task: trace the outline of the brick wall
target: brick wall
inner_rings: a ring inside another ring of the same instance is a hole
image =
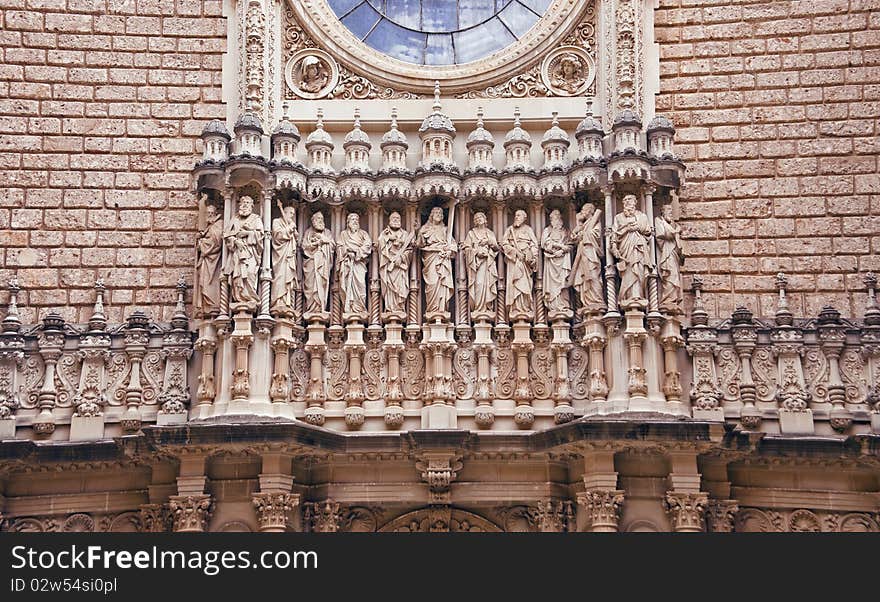
[[[682,221],[687,240],[685,272],[706,274],[709,311],[728,317],[735,305],[745,304],[764,316],[774,313],[774,275],[782,269],[790,276],[792,310],[815,316],[822,305],[833,304],[847,315],[863,315],[862,272],[880,269],[880,181],[878,170],[880,122],[880,0],[808,0],[753,3],[746,0],[660,0],[656,16],[656,36],[661,52],[661,92],[657,98],[658,111],[670,115],[678,127],[677,148],[687,164],[689,183],[682,195]]]
[[[221,65],[226,25],[220,0],[0,0],[0,167],[0,281],[16,274],[25,291],[23,320],[31,322],[51,308],[60,308],[68,320],[86,320],[91,312],[94,279],[103,277],[109,289],[108,317],[116,322],[135,307],[148,309],[156,318],[168,317],[178,275],[185,272],[190,280],[194,258],[195,200],[189,192],[189,173],[201,146],[197,138],[206,120],[226,115],[221,99]]]

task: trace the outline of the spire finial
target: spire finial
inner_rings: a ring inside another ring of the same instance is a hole
[[[521,125],[520,118],[521,112],[520,114],[520,109],[517,105],[514,110],[514,127],[520,127]]]
[[[90,330],[103,330],[106,325],[106,316],[104,313],[104,296],[106,289],[103,278],[98,278],[95,283],[94,287],[96,292],[96,296],[92,318],[89,321]]]
[[[288,101],[284,101],[282,105],[283,112],[281,117],[285,120],[289,120],[289,103]]]
[[[360,129],[361,125],[360,120],[360,111],[359,107],[355,107],[354,112],[354,128],[356,129]]]
[[[559,126],[558,113],[558,111],[553,111],[552,114],[553,119],[552,120],[552,126]]]
[[[880,325],[880,307],[878,307],[876,291],[878,280],[876,275],[872,272],[868,272],[864,277],[864,281],[867,291],[867,307],[865,313],[865,324],[872,326]]]
[[[440,97],[440,85],[439,80],[435,80],[434,85],[434,102],[433,109],[435,112],[439,112],[441,108]]]
[[[479,128],[483,128],[484,126],[483,118],[484,114],[482,105],[481,107],[480,105],[477,110],[477,127]]]
[[[779,272],[776,276],[775,281],[778,291],[778,306],[775,318],[777,325],[789,326],[793,324],[793,314],[789,309],[788,300],[786,295],[788,284],[788,280],[786,276],[783,272]]]
[[[396,107],[392,107],[391,112],[391,129],[395,130],[398,129],[397,116],[398,116],[397,109]]]
[[[174,314],[171,320],[172,327],[176,329],[187,329],[189,322],[186,312],[185,301],[185,296],[187,288],[186,280],[183,274],[181,274],[176,284],[177,296],[177,301]]]
[[[318,107],[317,112],[317,117],[316,128],[319,129],[323,129],[324,126],[323,121],[323,109]]]
[[[701,276],[697,274],[695,274],[692,279],[692,290],[694,294],[694,303],[692,313],[692,324],[699,326],[704,326],[708,324],[708,315],[705,309],[702,296],[702,291],[704,282]]]
[[[21,324],[17,303],[17,297],[20,287],[17,279],[13,278],[8,282],[8,288],[10,295],[7,314],[3,321],[3,326],[2,330],[5,332],[17,332]]]

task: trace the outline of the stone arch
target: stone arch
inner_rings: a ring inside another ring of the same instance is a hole
[[[499,526],[485,518],[471,512],[455,508],[450,510],[444,509],[424,508],[408,512],[391,520],[380,528],[378,532],[427,532],[431,531],[470,532],[504,532]]]

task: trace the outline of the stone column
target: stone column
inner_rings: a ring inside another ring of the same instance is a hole
[[[516,403],[514,418],[515,423],[522,428],[531,428],[534,423],[534,410],[531,404],[533,397],[530,380],[529,367],[529,353],[534,347],[529,331],[529,323],[524,321],[518,321],[513,325],[514,337],[511,345],[516,357],[516,386],[513,397]]]
[[[169,497],[169,510],[173,523],[173,531],[178,532],[203,532],[207,530],[213,504],[212,497],[204,492],[207,483],[206,470],[206,456],[200,453],[188,453],[180,456],[179,470],[177,480],[177,494]]]
[[[324,405],[326,394],[324,383],[323,358],[326,348],[325,335],[326,325],[325,327],[326,314],[308,316],[309,322],[307,328],[308,338],[303,347],[310,357],[310,367],[309,382],[306,394],[307,406],[304,417],[306,422],[318,426],[322,426],[325,420]]]
[[[292,457],[288,454],[283,452],[269,451],[262,454],[261,472],[259,476],[259,492],[253,493],[252,502],[255,509],[260,532],[283,532],[293,530],[293,513],[300,503],[300,495],[291,492],[293,484],[292,466]]]
[[[733,324],[731,329],[734,348],[740,360],[741,368],[741,375],[739,387],[743,406],[741,410],[741,421],[744,428],[750,430],[758,428],[762,419],[761,411],[756,407],[757,389],[752,376],[751,359],[756,346],[757,338],[757,328],[752,319],[754,314],[743,306],[734,311],[732,320]]]
[[[845,432],[852,423],[852,413],[845,407],[846,395],[845,386],[841,378],[839,361],[846,341],[846,330],[841,320],[839,312],[832,307],[826,306],[821,311],[818,322],[818,332],[821,348],[829,363],[828,389],[828,398],[832,405],[829,418],[832,428],[838,432]]]
[[[705,513],[708,501],[708,494],[701,491],[701,475],[698,468],[697,459],[697,453],[695,449],[682,449],[669,452],[669,458],[671,469],[668,477],[670,488],[663,501],[664,508],[669,516],[671,526],[675,532],[696,532],[705,531]]]
[[[703,282],[699,275],[694,275],[692,287],[695,297],[693,310],[691,314],[691,325],[688,330],[687,351],[692,358],[692,382],[690,392],[693,417],[701,420],[724,421],[724,412],[721,406],[722,393],[719,387],[714,356],[718,345],[718,334],[716,329],[709,326],[709,317],[703,305],[701,293]]]
[[[584,455],[584,472],[583,479],[585,491],[578,494],[578,505],[583,507],[587,517],[587,530],[594,532],[617,532],[619,527],[619,521],[625,493],[617,488],[618,474],[615,469],[614,462],[614,451],[609,449],[592,449],[586,451]]]
[[[388,320],[386,324],[386,339],[383,347],[386,353],[387,361],[387,371],[388,377],[386,393],[386,405],[384,413],[384,419],[387,426],[393,429],[400,428],[404,422],[404,412],[401,404],[404,397],[401,385],[401,354],[404,349],[404,342],[402,336],[403,327],[400,321],[402,316],[388,314]]]
[[[36,435],[51,435],[55,429],[55,419],[53,413],[57,400],[57,392],[55,383],[57,363],[60,357],[65,341],[64,329],[65,323],[61,315],[52,311],[44,317],[38,341],[40,353],[45,364],[44,377],[38,393],[38,406],[40,411],[33,423],[32,427]]]
[[[19,376],[19,368],[23,365],[25,341],[21,334],[21,322],[18,311],[17,302],[17,297],[19,290],[18,282],[13,279],[9,284],[10,299],[7,314],[2,323],[2,332],[0,332],[0,439],[14,439],[16,426],[15,412],[21,405],[19,394],[23,384]]]
[[[129,433],[137,432],[141,427],[140,407],[143,397],[143,391],[140,380],[140,370],[142,361],[146,353],[146,346],[149,340],[147,329],[149,325],[149,321],[146,315],[141,311],[137,311],[131,314],[127,321],[125,340],[126,354],[128,355],[131,366],[129,376],[129,381],[126,387],[125,396],[126,410],[121,423],[124,432]],[[181,376],[186,373],[185,369]]]

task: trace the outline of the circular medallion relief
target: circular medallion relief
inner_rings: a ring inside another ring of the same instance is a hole
[[[336,63],[327,53],[317,49],[307,48],[292,55],[285,68],[285,77],[288,87],[296,94],[305,99],[311,100],[323,98],[331,94],[338,84],[339,78],[339,72]]]
[[[484,87],[525,72],[537,63],[577,26],[592,9],[592,0],[288,0],[292,16],[310,38],[316,41],[343,65],[371,78],[379,84],[421,92],[432,92],[434,80],[440,79],[446,93],[474,87]]]
[[[591,58],[583,49],[573,46],[563,46],[546,56],[541,66],[541,75],[544,85],[555,94],[561,96],[577,96],[583,94],[593,82],[595,77],[595,67]]]

